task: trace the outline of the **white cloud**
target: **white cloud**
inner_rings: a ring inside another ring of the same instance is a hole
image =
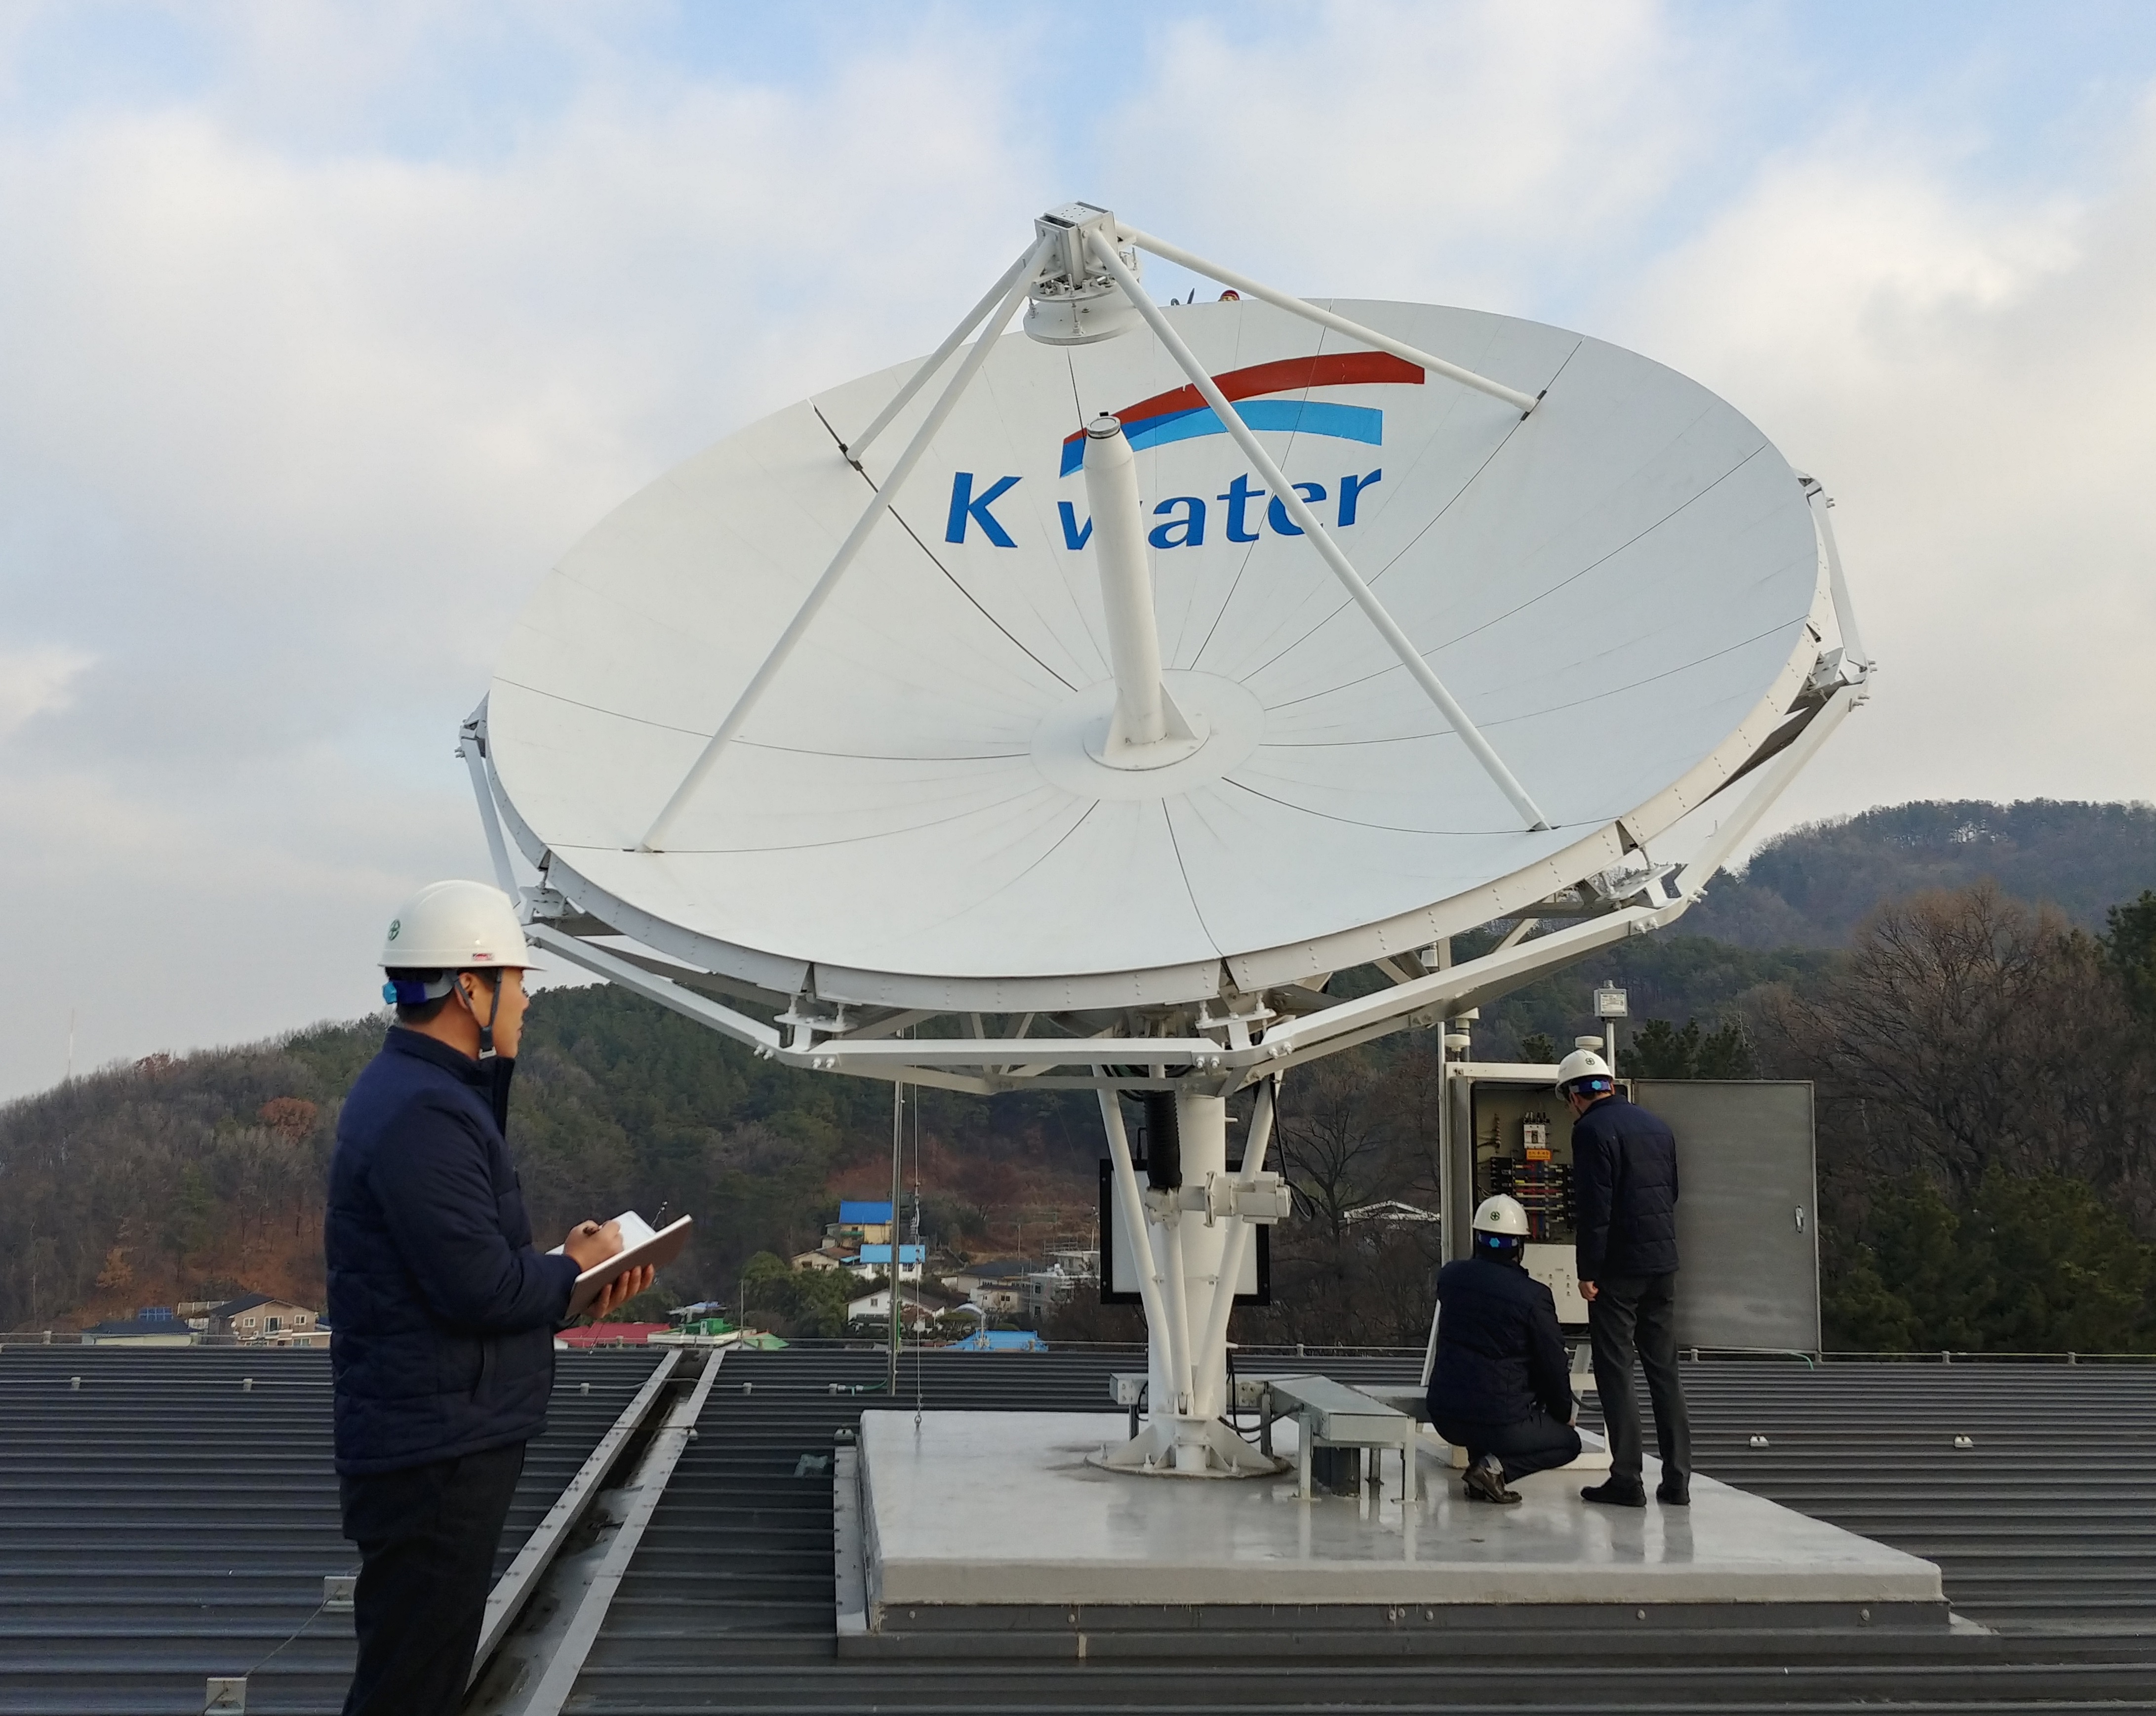
[[[1624,249],[1686,162],[1707,145],[1713,98],[1702,89],[1686,101],[1665,99],[1671,85],[1693,85],[1704,58],[1643,0],[1604,4],[1491,3],[1447,7],[1390,3],[1312,8],[1292,29],[1254,36],[1238,18],[1191,21],[1169,31],[1115,127],[1111,185],[1136,219],[1234,266],[1240,260],[1296,290],[1406,295],[1518,310],[1523,293],[1546,301],[1614,244]]]
[[[935,45],[800,93],[668,82],[659,94],[600,81],[512,146],[473,162],[403,159],[380,149],[304,154],[272,146],[208,101],[88,113],[38,137],[0,137],[0,200],[13,259],[0,272],[0,498],[10,623],[59,642],[0,660],[0,717],[38,742],[0,755],[0,828],[17,889],[36,886],[55,932],[25,939],[19,967],[38,973],[0,1003],[0,1093],[48,1080],[50,995],[93,958],[132,996],[86,1020],[83,1060],[213,1041],[368,1004],[351,972],[371,957],[379,915],[430,875],[484,872],[485,859],[453,744],[456,722],[482,694],[500,638],[547,564],[624,496],[716,434],[807,391],[932,342],[953,312],[948,282],[993,275],[1020,239],[1003,217],[1041,176],[1006,134],[1009,115],[970,99],[983,60]],[[980,197],[957,222],[919,218],[934,186],[963,181]]]
[[[2156,380],[2156,165],[2143,135],[2122,139],[2114,183],[1986,194],[1931,142],[1827,107],[1760,145],[1752,109],[1795,74],[1758,50],[1753,14],[1684,14],[1613,4],[1269,7],[1108,18],[1080,56],[1060,25],[980,8],[909,14],[784,75],[710,74],[665,58],[635,34],[666,10],[263,7],[155,14],[198,33],[210,74],[164,95],[85,99],[0,133],[0,588],[12,640],[0,655],[0,835],[13,896],[37,897],[0,1010],[0,1095],[56,1076],[67,993],[98,972],[79,1062],[240,1037],[371,1004],[365,963],[382,914],[419,880],[485,867],[452,737],[543,567],[626,494],[731,428],[829,383],[927,348],[1023,242],[1036,208],[1077,193],[1294,288],[1427,297],[1566,318],[1691,371],[1750,413],[1835,491],[1853,584],[1885,671],[1878,704],[1844,730],[1788,814],[1934,792],[2147,794],[2147,769],[2118,737],[2154,714],[2137,643],[2151,634],[2148,396]],[[0,85],[17,100],[50,74],[49,8],[0,18]]]
[[[1768,164],[1742,200],[1633,286],[1617,317],[1625,337],[1736,400],[1839,498],[1835,516],[1868,645],[1884,663],[1877,696],[1799,787],[1783,819],[1915,797],[2149,797],[2156,781],[2123,737],[2156,723],[2156,696],[2144,660],[2156,620],[2156,516],[2147,505],[2148,470],[2156,467],[2156,303],[2143,285],[2156,266],[2156,137],[2148,129],[2121,140],[2116,182],[2098,195],[2011,198],[1972,193],[1910,139],[1831,140]]]
[[[3,742],[38,715],[65,708],[71,700],[72,683],[95,659],[85,651],[55,645],[43,645],[17,649],[0,648],[0,740]]]

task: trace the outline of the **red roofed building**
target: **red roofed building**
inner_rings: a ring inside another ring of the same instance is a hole
[[[557,1332],[555,1337],[556,1346],[580,1349],[646,1344],[653,1334],[665,1333],[670,1326],[665,1323],[613,1323],[573,1326]]]

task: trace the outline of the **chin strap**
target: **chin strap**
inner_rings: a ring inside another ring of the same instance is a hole
[[[490,978],[490,1004],[486,1018],[480,1020],[459,982],[456,990],[460,1002],[473,1016],[479,1027],[480,1044],[479,1060],[483,1062],[495,1059],[496,1055],[494,1040],[494,1027],[499,1008],[503,972],[497,970],[484,974],[473,973]]]

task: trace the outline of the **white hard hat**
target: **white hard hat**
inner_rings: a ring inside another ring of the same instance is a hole
[[[386,969],[455,971],[495,968],[528,968],[535,965],[511,898],[495,887],[472,881],[454,880],[429,883],[403,904],[389,925],[378,963]]]
[[[1498,1195],[1485,1200],[1476,1210],[1472,1224],[1473,1230],[1524,1239],[1529,1232],[1527,1215],[1522,1205],[1510,1195]]]
[[[1578,1049],[1565,1057],[1560,1065],[1555,1087],[1560,1096],[1566,1094],[1570,1085],[1576,1081],[1591,1078],[1610,1080],[1613,1076],[1609,1066],[1599,1054],[1591,1050]]]

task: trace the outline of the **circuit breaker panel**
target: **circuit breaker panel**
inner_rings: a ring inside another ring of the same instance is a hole
[[[1531,1241],[1571,1243],[1575,1220],[1570,1141],[1572,1115],[1548,1093],[1495,1089],[1486,1084],[1476,1087],[1474,1102],[1475,1170],[1476,1200],[1507,1194],[1521,1203],[1527,1213]]]
[[[1587,1306],[1578,1292],[1573,1249],[1576,1215],[1571,1139],[1573,1115],[1547,1084],[1515,1085],[1477,1079],[1471,1087],[1474,1201],[1502,1194],[1516,1198],[1526,1211],[1530,1230],[1523,1259],[1530,1273],[1552,1288],[1561,1324],[1580,1327],[1587,1322]]]

